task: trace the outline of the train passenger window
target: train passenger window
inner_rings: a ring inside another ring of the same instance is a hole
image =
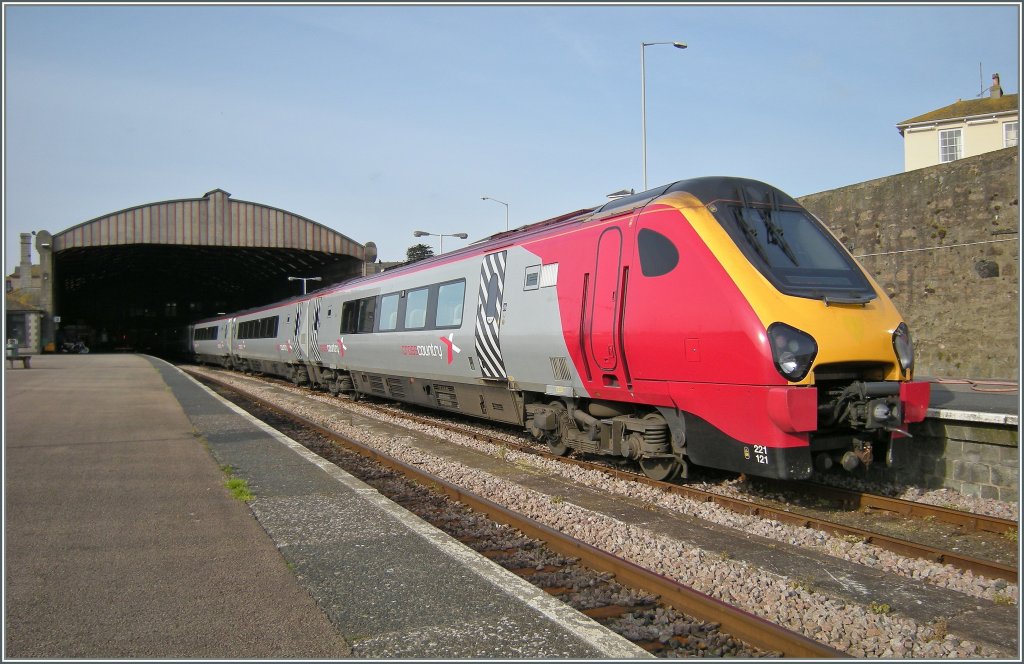
[[[379,318],[380,322],[379,331],[393,331],[397,329],[398,317],[398,312],[400,293],[393,293],[381,297],[380,304]]]
[[[422,288],[416,290],[408,291],[406,298],[406,307],[404,319],[404,329],[423,329],[426,325],[426,318],[429,290],[429,288]]]
[[[642,274],[648,277],[655,277],[664,275],[670,272],[679,264],[679,251],[668,237],[649,229],[640,229],[637,238],[637,242]]]
[[[358,324],[358,333],[368,333],[373,332],[376,316],[376,297],[365,298],[359,301]]]
[[[349,301],[343,303],[340,327],[340,333],[345,334],[355,333],[357,331],[358,311],[359,301]]]
[[[194,340],[216,340],[218,333],[218,327],[207,327],[205,328],[195,328],[193,336]]]
[[[435,325],[439,328],[461,326],[463,311],[465,291],[465,281],[441,284],[438,289]]]

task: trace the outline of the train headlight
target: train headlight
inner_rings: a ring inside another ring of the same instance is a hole
[[[892,341],[894,349],[900,363],[905,376],[912,370],[914,365],[913,348],[913,344],[909,329],[906,323],[901,322],[893,334]]]
[[[775,366],[782,376],[790,381],[800,381],[806,376],[812,365],[818,350],[815,340],[808,334],[782,323],[773,323],[767,330],[771,345]]]

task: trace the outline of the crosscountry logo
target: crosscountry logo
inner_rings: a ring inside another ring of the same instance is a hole
[[[344,357],[347,347],[344,342],[344,337],[337,338],[337,343],[331,344],[330,343],[324,344],[320,344],[320,350],[326,353],[338,353],[339,358]]]
[[[454,333],[450,333],[447,338],[441,336],[440,340],[446,344],[447,348],[447,363],[452,365],[454,356],[453,353],[460,353],[461,349],[453,343],[453,339]]]
[[[454,343],[454,333],[450,333],[447,338],[443,337],[439,338],[445,345],[435,344],[413,345],[405,345],[401,346],[401,351],[405,356],[426,357],[445,357],[447,354],[447,363],[452,365],[454,358],[454,354],[461,353],[461,348]]]

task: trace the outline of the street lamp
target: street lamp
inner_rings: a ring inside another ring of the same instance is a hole
[[[676,48],[683,49],[687,49],[687,44],[680,42],[642,42],[641,50],[642,84],[642,132],[643,154],[643,190],[646,191],[648,187],[647,180],[647,158],[646,135],[646,103],[645,80],[645,47],[652,45],[666,45],[670,44]]]
[[[499,200],[487,196],[483,196],[481,200],[489,200],[500,203],[505,206],[506,210],[506,231],[510,230],[509,229],[509,204]]]
[[[469,235],[465,233],[445,234],[434,233],[417,230],[412,234],[416,237],[431,236],[435,236],[439,237],[439,254],[443,254],[443,237],[453,237],[463,239],[467,239]]]
[[[307,281],[322,281],[322,277],[299,277],[289,276],[288,279],[290,281],[302,281],[303,287],[303,294],[305,295],[307,292]]]

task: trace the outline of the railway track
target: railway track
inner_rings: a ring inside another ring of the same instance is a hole
[[[965,512],[941,506],[933,505],[815,483],[803,483],[806,490],[822,498],[841,504],[844,509],[868,511],[882,511],[909,518],[935,519],[941,522],[951,524],[967,532],[985,532],[1001,535],[1018,530],[1018,523],[1012,520],[980,514]],[[778,482],[768,481],[778,487]]]
[[[719,627],[730,638],[740,640],[768,655],[802,658],[825,658],[848,657],[845,653],[702,593],[558,531],[474,493],[470,492],[416,466],[401,461],[251,394],[238,393],[246,400],[271,413],[403,476],[435,493],[441,493],[496,522],[515,529],[527,537],[542,541],[552,551],[570,561],[575,560],[585,567],[607,576],[641,596],[656,598],[654,602],[641,602],[631,606],[608,604],[581,610],[596,620],[609,621],[634,612],[654,612],[672,609]],[[565,565],[547,565],[540,570],[529,568],[512,569],[527,578],[560,571]],[[655,654],[667,647],[661,640],[639,639],[637,644]],[[237,392],[233,386],[205,375],[192,373],[197,379],[231,392]],[[489,549],[482,552],[489,557],[497,558],[509,555],[506,549]],[[569,592],[570,588],[556,586],[544,588],[553,596]],[[467,543],[477,537],[462,537]]]
[[[699,502],[710,502],[739,514],[774,520],[788,525],[816,529],[842,538],[853,538],[900,555],[949,565],[974,574],[1014,583],[1018,582],[1018,565],[980,558],[796,511],[789,507],[774,506],[765,502],[727,495],[684,484],[654,480],[641,473],[614,468],[603,461],[557,456],[533,444],[515,442],[461,426],[435,416],[421,416],[403,408],[402,417],[418,423],[439,428],[484,442],[507,447],[520,452],[558,461],[601,472],[617,479],[646,485]],[[801,483],[802,487],[823,499],[837,502],[849,509],[884,511],[909,518],[928,519],[950,524],[971,531],[1003,534],[1018,527],[1013,521],[919,503],[817,484]]]
[[[511,442],[505,439],[492,437],[436,418],[406,413],[402,416],[415,421],[494,444],[507,446],[518,451],[602,472],[618,479],[639,483],[700,502],[710,502],[740,514],[775,520],[790,525],[816,529],[841,537],[851,537],[901,555],[946,564],[977,574],[1014,583],[1018,581],[1018,566],[971,556],[841,523],[748,499],[729,496],[682,484],[653,480],[640,473],[614,468],[601,461],[556,456],[534,445]],[[823,498],[841,503],[848,509],[879,510],[910,518],[931,519],[973,531],[1001,534],[1017,529],[1017,524],[1010,520],[959,511],[939,506],[930,505],[816,484],[803,484],[806,489]]]

